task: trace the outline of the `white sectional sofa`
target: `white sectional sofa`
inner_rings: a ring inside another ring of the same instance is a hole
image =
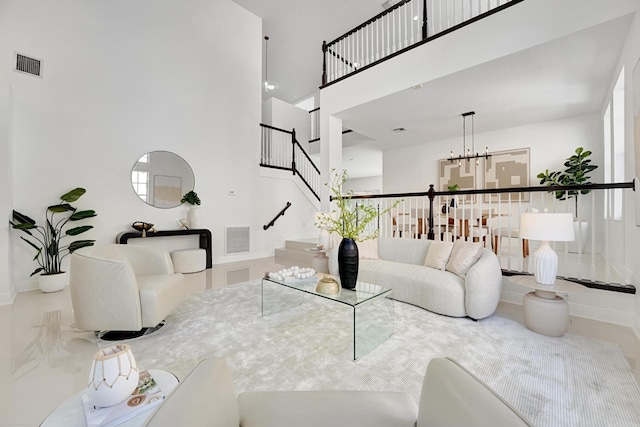
[[[378,238],[377,243],[377,255],[374,247],[372,259],[362,258],[371,255],[371,245],[376,245],[376,241],[358,243],[360,254],[358,280],[393,288],[392,298],[418,306],[433,312],[454,317],[469,317],[476,320],[491,316],[495,311],[501,294],[502,274],[498,259],[492,251],[484,248],[479,249],[477,261],[473,263],[465,274],[455,274],[449,271],[424,266],[429,248],[434,242],[426,239],[390,238]],[[339,278],[336,244],[333,249],[329,253],[329,270],[331,275]],[[458,241],[453,245],[460,245],[469,248],[470,243]],[[435,242],[436,246],[443,242]]]

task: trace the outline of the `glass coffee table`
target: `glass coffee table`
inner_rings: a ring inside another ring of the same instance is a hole
[[[285,311],[300,305],[304,302],[305,297],[320,298],[346,308],[345,315],[350,316],[350,322],[352,326],[353,354],[353,360],[357,360],[367,354],[389,338],[394,333],[394,307],[391,298],[392,290],[378,285],[358,281],[355,289],[351,290],[342,288],[338,293],[332,294],[321,293],[316,291],[318,276],[310,279],[286,280],[282,281],[264,277],[262,281],[262,315],[267,316]]]

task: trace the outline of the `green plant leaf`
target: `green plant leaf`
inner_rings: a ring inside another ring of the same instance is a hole
[[[18,211],[13,210],[13,219],[18,222],[21,223],[26,223],[34,225],[37,223],[34,220],[27,216],[18,212]]]
[[[71,243],[68,247],[69,252],[72,253],[79,249],[84,247],[93,246],[95,241],[96,240],[79,240]]]
[[[17,224],[10,222],[10,223],[12,226],[12,228],[24,231],[26,232],[28,230],[37,228],[37,226],[32,224],[26,223]],[[30,234],[31,236],[31,233],[27,233]]]
[[[97,215],[94,210],[84,210],[82,211],[77,211],[69,217],[70,222],[71,221],[76,221],[88,218],[97,216]]]
[[[44,268],[40,267],[38,268],[31,273],[30,276],[31,277],[39,273],[44,270]]]
[[[59,213],[71,211],[73,212],[77,210],[75,208],[69,204],[59,204],[57,205],[53,205],[48,207],[48,210],[52,212]]]
[[[49,245],[46,250],[47,252],[47,256],[52,258],[56,256],[58,253],[58,241],[54,238],[49,244]]]
[[[60,197],[61,200],[65,202],[70,203],[77,201],[80,197],[86,193],[86,190],[83,188],[76,188]]]
[[[76,227],[68,230],[66,231],[66,235],[73,236],[78,235],[87,231],[93,228],[94,227],[90,225],[86,225],[84,226]]]
[[[34,243],[27,239],[21,236],[21,239],[25,241],[25,242],[31,246],[39,253],[42,251],[42,247],[40,247],[34,244]]]

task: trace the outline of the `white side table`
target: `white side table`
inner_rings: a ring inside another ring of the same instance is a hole
[[[68,399],[52,412],[47,417],[40,425],[42,427],[52,427],[56,426],[63,427],[70,426],[85,427],[87,424],[83,408],[82,397],[87,391],[82,390]],[[157,382],[163,392],[168,395],[178,383],[178,379],[171,373],[166,371],[149,369],[149,372]],[[155,412],[152,408],[150,410],[142,412],[134,417],[119,424],[119,426],[126,427],[143,426],[148,418]]]
[[[579,284],[565,280],[557,279],[553,285],[545,285],[536,282],[534,276],[511,276],[509,280],[519,285],[534,289],[534,291],[525,295],[523,299],[523,310],[525,323],[528,328],[533,331],[546,336],[560,337],[566,332],[569,322],[569,306],[566,300],[555,293],[574,293],[586,291],[586,288]]]
[[[320,273],[324,273],[329,274],[328,262],[328,258],[326,254],[326,249],[308,248],[305,250],[309,252],[316,254],[315,255],[312,261],[312,266],[316,272]]]

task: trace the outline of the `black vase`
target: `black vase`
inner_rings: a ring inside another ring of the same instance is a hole
[[[359,259],[358,248],[355,240],[348,238],[343,238],[339,246],[338,253],[339,274],[342,288],[353,289],[356,287],[359,263]]]

